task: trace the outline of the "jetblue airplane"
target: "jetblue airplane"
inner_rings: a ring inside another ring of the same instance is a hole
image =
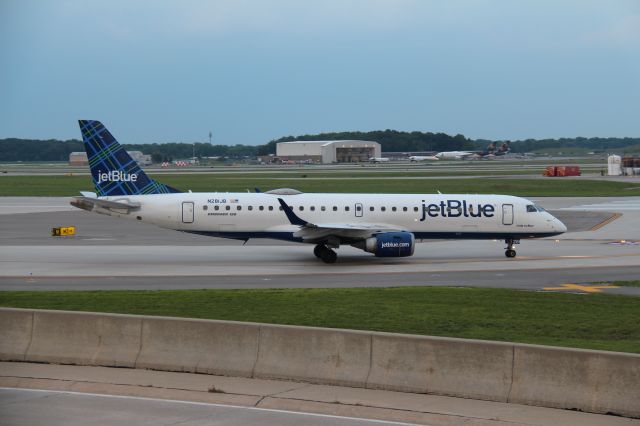
[[[343,245],[349,245],[381,257],[404,257],[413,255],[415,243],[425,239],[502,239],[507,244],[505,256],[516,257],[514,246],[520,239],[556,236],[566,231],[565,225],[546,211],[523,198],[501,195],[417,194],[346,194],[324,193],[305,194],[291,189],[279,189],[261,193],[201,193],[183,192],[149,178],[111,134],[99,121],[79,120],[80,127],[96,192],[84,192],[70,203],[74,206],[92,212],[150,223],[169,229],[203,235],[243,240],[254,238],[269,238],[313,244],[315,256],[327,263],[337,262],[336,249]]]

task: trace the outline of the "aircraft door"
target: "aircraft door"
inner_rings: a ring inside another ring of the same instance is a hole
[[[193,223],[194,221],[194,202],[183,202],[182,205],[182,222],[185,223]]]
[[[513,225],[513,205],[511,204],[503,204],[502,207],[502,221],[503,225]]]
[[[355,206],[355,216],[358,217],[363,217],[363,205],[360,203],[356,203]]]

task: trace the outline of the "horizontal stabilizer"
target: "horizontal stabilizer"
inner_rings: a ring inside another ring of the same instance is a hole
[[[127,213],[140,209],[140,203],[132,202],[120,202],[104,200],[92,197],[80,196],[82,197],[76,197],[69,203],[73,206],[84,210],[93,211],[95,207],[113,211],[123,210]]]

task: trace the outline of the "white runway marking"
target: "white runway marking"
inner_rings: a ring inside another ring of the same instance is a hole
[[[622,212],[627,211],[640,211],[640,198],[633,198],[633,199],[601,203],[593,204],[589,204],[567,207],[559,209],[560,210],[574,211],[578,210],[597,211]]]

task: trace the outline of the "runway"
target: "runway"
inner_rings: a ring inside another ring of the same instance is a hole
[[[555,239],[523,240],[516,259],[505,259],[503,241],[475,241],[433,240],[416,245],[415,256],[407,258],[378,258],[348,246],[338,249],[339,259],[335,265],[322,264],[311,254],[312,246],[268,240],[252,240],[246,245],[236,241],[198,236],[160,229],[154,226],[78,211],[69,206],[64,198],[7,198],[0,205],[0,290],[69,290],[138,289],[329,287],[351,287],[423,285],[475,286],[537,290],[563,284],[638,279],[640,274],[640,230],[637,225],[640,218],[640,197],[612,198],[542,198],[535,201],[551,210],[567,223],[570,231]],[[69,238],[50,237],[50,227],[76,225],[79,235]],[[640,296],[639,287],[622,287],[603,291]]]

